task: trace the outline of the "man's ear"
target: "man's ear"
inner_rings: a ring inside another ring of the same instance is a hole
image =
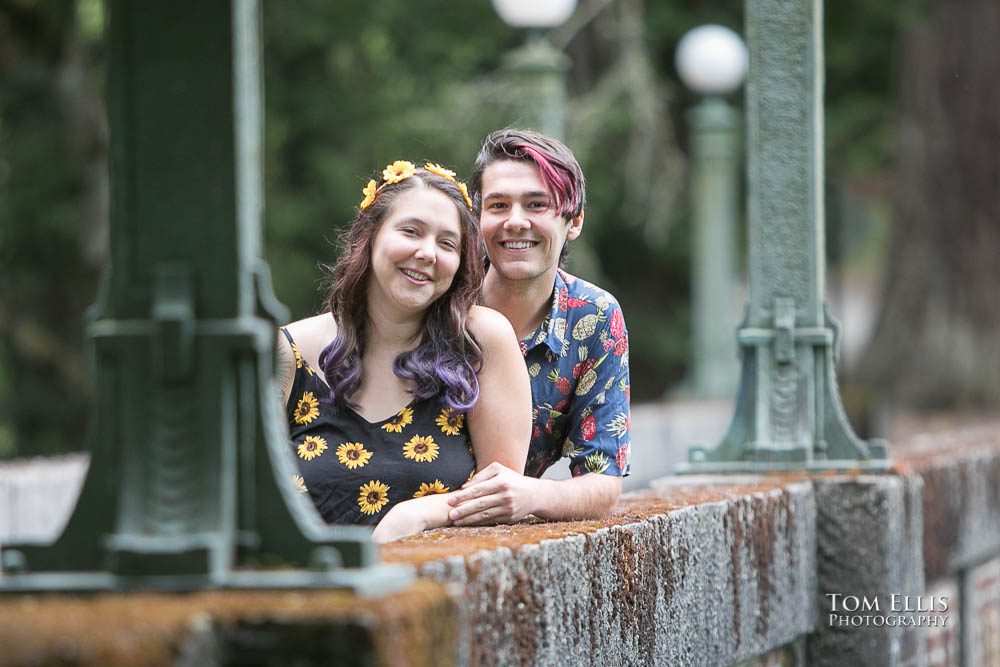
[[[568,224],[567,236],[567,240],[574,240],[581,234],[585,215],[585,211],[581,211],[578,216],[571,219]]]

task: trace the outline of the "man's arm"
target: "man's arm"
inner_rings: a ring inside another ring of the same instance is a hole
[[[530,514],[549,520],[566,520],[596,518],[606,515],[614,506],[620,494],[623,475],[628,473],[630,423],[628,355],[628,335],[619,305],[612,302],[603,326],[591,339],[586,357],[595,361],[581,370],[581,381],[587,389],[574,388],[578,399],[573,401],[571,425],[567,434],[574,477],[567,480],[550,480],[528,477],[503,466],[491,465],[482,470],[448,500],[455,508],[448,514],[457,525],[475,525],[518,521]]]
[[[455,526],[485,525],[518,521],[531,514],[550,521],[600,518],[607,515],[617,502],[621,490],[622,478],[618,476],[591,473],[564,480],[539,479],[523,475],[494,462],[478,473],[460,490],[452,494],[448,502],[454,507],[449,515]]]

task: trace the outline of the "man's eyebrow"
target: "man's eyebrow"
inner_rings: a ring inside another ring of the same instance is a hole
[[[497,198],[510,199],[516,198],[515,195],[504,192],[491,192],[482,197],[484,200],[488,200]],[[548,192],[544,191],[528,191],[530,192],[521,193],[520,198],[547,198],[550,196]]]

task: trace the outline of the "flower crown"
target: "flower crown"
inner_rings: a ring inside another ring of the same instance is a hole
[[[363,189],[364,198],[359,205],[359,210],[364,210],[374,202],[377,195],[382,189],[391,184],[399,183],[415,175],[417,168],[413,163],[403,160],[397,160],[384,168],[381,175],[382,182],[380,186],[373,178]],[[456,180],[454,172],[434,163],[427,162],[423,166],[423,170],[455,183],[462,195],[469,210],[473,210],[473,205],[465,183]]]

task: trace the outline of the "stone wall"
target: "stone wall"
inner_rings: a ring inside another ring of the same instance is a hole
[[[947,598],[952,627],[929,628],[924,634],[926,641],[926,664],[930,667],[1000,665],[1000,424],[988,424],[978,427],[915,436],[893,450],[901,469],[922,479],[924,487],[921,500],[925,570],[928,598],[936,600]]]
[[[680,487],[629,495],[608,520],[435,531],[388,546],[383,552],[387,561],[414,563],[424,577],[463,584],[468,612],[469,662],[480,665],[538,664],[543,665],[632,665],[725,664],[750,657],[795,640],[812,628],[814,613],[815,587],[814,495],[808,479],[760,482],[754,485],[709,488]]]

